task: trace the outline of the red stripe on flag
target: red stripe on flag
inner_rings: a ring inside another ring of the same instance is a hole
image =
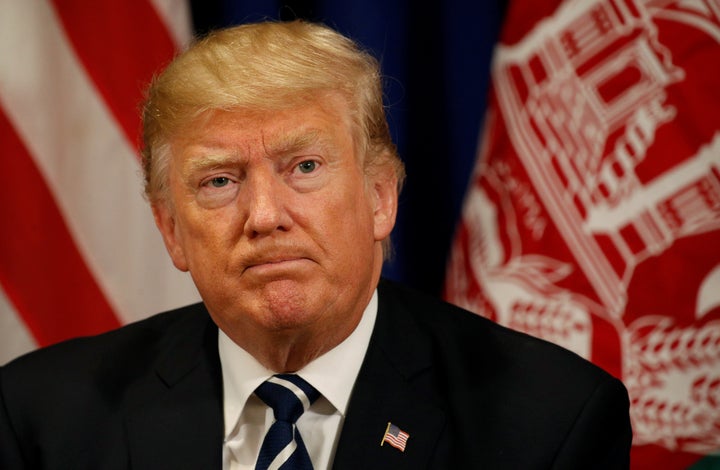
[[[41,174],[4,113],[0,112],[0,137],[5,155],[0,161],[0,202],[0,218],[3,222],[3,228],[0,232],[0,283],[39,345],[44,346],[72,337],[97,333],[119,327],[120,323],[86,265],[71,236],[60,212]]]
[[[122,128],[130,143],[137,146],[139,142],[139,104],[145,87],[159,67],[169,61],[174,55],[175,45],[165,24],[147,0],[104,0],[90,4],[84,0],[53,0],[55,9],[78,56]]]

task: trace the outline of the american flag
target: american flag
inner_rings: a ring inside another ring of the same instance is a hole
[[[156,229],[147,203],[143,199],[138,152],[139,104],[144,86],[160,66],[167,62],[192,35],[187,0],[106,0],[91,3],[80,0],[1,0],[0,5],[0,243],[0,365],[22,353],[70,337],[108,330],[151,314],[198,299],[197,293],[188,276],[173,269]]]
[[[395,425],[389,422],[384,435],[381,445],[382,445],[386,442],[392,446],[404,452],[409,436],[410,435]]]

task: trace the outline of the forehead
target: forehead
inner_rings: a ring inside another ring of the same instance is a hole
[[[352,129],[350,117],[343,102],[324,101],[282,110],[263,110],[232,109],[225,111],[218,110],[209,112],[187,126],[186,130],[170,141],[173,164],[189,170],[188,166],[213,165],[212,160],[228,162],[263,157],[277,157],[303,151],[332,156],[336,158],[357,155],[357,148]]]
[[[351,116],[346,101],[335,95],[330,95],[282,109],[273,109],[263,110],[238,107],[227,110],[210,110],[189,122],[169,140],[174,147],[192,145],[223,146],[229,144],[235,145],[243,142],[256,149],[261,147],[270,152],[291,151],[296,148],[319,144],[339,144],[344,141],[355,141]]]

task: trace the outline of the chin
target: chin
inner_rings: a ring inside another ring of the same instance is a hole
[[[296,332],[306,330],[316,323],[321,313],[306,306],[283,304],[271,304],[259,311],[254,312],[256,322],[261,325],[266,331],[281,332]]]
[[[318,299],[318,295],[302,283],[294,281],[279,281],[268,283],[262,290],[262,299],[260,303],[268,316],[281,324],[291,324],[295,322],[302,322],[303,318],[308,317],[308,312],[313,310],[312,299]]]

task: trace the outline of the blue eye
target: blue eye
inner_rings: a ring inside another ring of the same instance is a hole
[[[298,164],[298,169],[303,173],[310,173],[316,169],[317,165],[316,161],[309,160],[308,161],[304,161]]]
[[[229,178],[225,177],[215,177],[215,178],[210,179],[209,184],[213,186],[213,187],[220,188],[228,185],[230,181]]]

